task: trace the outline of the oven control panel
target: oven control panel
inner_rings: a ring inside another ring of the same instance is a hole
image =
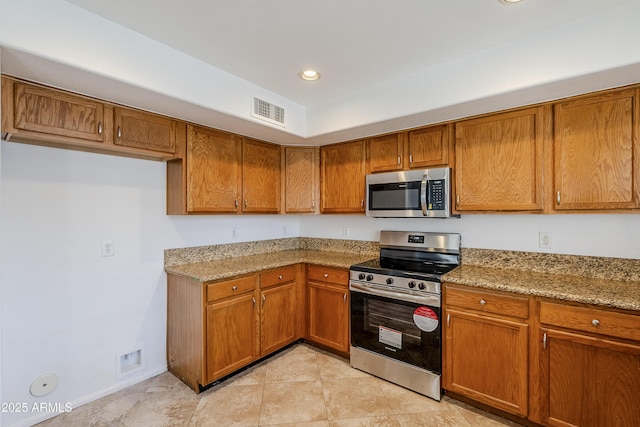
[[[407,274],[408,277],[394,276],[369,272],[356,271],[350,270],[350,280],[359,282],[388,287],[437,294],[441,294],[441,283],[436,279],[431,279],[415,275]]]

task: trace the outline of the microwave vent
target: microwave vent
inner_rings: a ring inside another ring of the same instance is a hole
[[[255,97],[254,96],[253,101],[252,116],[256,118],[261,119],[284,127],[285,113],[285,109],[273,104]]]

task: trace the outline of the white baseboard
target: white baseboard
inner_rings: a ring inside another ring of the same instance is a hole
[[[71,402],[71,407],[74,409],[85,404],[89,403],[98,399],[154,377],[162,373],[167,371],[167,365],[165,364],[154,369],[147,370],[141,375],[132,377],[108,387],[85,396],[83,396]],[[39,414],[26,418],[6,427],[30,427],[36,424],[59,415],[58,413],[39,413]]]

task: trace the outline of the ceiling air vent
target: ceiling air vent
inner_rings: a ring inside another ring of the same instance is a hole
[[[254,96],[253,101],[252,116],[269,122],[277,125],[284,126],[284,118],[285,112],[284,108],[275,105],[255,97]]]

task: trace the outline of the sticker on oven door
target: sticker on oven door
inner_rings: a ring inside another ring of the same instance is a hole
[[[383,326],[379,326],[379,342],[392,346],[401,350],[402,346],[402,332],[389,328]]]
[[[421,306],[416,309],[413,314],[413,320],[417,327],[421,330],[427,332],[432,332],[437,329],[439,322],[438,315],[430,308],[425,306]]]

